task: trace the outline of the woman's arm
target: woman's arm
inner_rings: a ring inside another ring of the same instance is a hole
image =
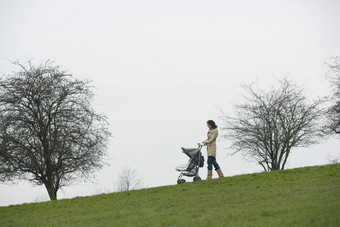
[[[218,130],[212,130],[211,133],[211,137],[204,141],[203,140],[203,144],[207,145],[208,144],[209,144],[217,139],[218,135]]]

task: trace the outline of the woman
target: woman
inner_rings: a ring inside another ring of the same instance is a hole
[[[220,178],[224,176],[216,160],[216,140],[218,136],[218,131],[217,126],[213,120],[208,120],[207,123],[207,125],[209,129],[207,135],[208,139],[204,141],[200,144],[203,145],[207,145],[207,152],[208,158],[207,162],[208,166],[208,174],[206,179],[208,180],[212,179],[212,166],[214,166],[217,173]]]

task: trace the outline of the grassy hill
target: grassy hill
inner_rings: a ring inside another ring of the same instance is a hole
[[[340,226],[340,164],[311,167],[280,171],[242,175],[209,181],[205,181],[169,186],[87,197],[82,197],[49,202],[0,207],[0,226]]]

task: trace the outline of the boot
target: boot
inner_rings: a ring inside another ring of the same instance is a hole
[[[208,170],[208,174],[206,180],[211,180],[212,178],[212,170]]]
[[[222,169],[216,169],[216,171],[218,174],[219,178],[223,178],[224,176],[222,171],[220,170]]]

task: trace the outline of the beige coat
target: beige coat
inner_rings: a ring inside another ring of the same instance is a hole
[[[207,155],[210,156],[216,157],[216,140],[218,136],[218,129],[216,128],[214,129],[209,129],[208,133],[207,134],[208,139],[203,142],[203,144],[207,145]]]

